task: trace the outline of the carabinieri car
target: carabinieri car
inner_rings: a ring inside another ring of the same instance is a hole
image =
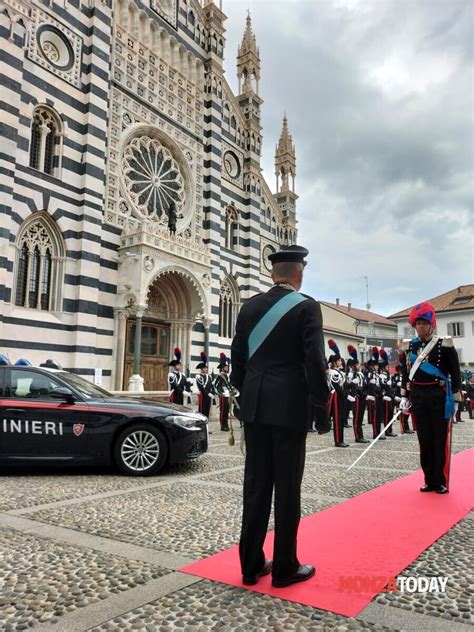
[[[0,464],[85,464],[116,465],[127,475],[143,476],[157,474],[164,465],[194,459],[207,451],[208,443],[207,418],[183,406],[113,396],[103,389],[74,374],[62,370],[12,365],[0,367]]]

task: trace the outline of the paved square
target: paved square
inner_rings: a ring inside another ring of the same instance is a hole
[[[6,632],[33,628],[47,632],[142,630],[146,632],[182,629],[193,631],[304,630],[406,630],[455,631],[472,630],[473,566],[473,518],[467,518],[427,549],[402,575],[448,577],[447,594],[395,593],[381,594],[355,620],[175,572],[184,564],[234,545],[239,539],[244,460],[238,447],[239,429],[236,429],[236,446],[228,446],[228,435],[211,422],[210,451],[197,461],[168,468],[162,475],[150,478],[125,477],[111,470],[9,470],[0,477],[0,580],[3,590],[0,600],[0,629]],[[346,429],[350,449],[334,448],[332,436],[308,435],[306,468],[303,482],[302,513],[307,516],[419,468],[417,437],[404,435],[377,444],[350,473],[346,470],[366,446],[352,443],[351,429]],[[453,427],[453,448],[457,452],[473,445],[474,423],[468,421]],[[456,479],[452,479],[452,494],[456,494]],[[368,539],[359,546],[371,546]],[[353,546],[348,536],[347,547]]]

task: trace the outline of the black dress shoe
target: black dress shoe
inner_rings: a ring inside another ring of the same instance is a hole
[[[265,560],[264,566],[260,572],[255,575],[251,576],[243,576],[242,581],[243,585],[255,585],[260,577],[270,574],[272,570],[273,565],[271,560]]]
[[[227,432],[231,429],[227,426],[225,426],[221,428],[221,431]]]
[[[449,493],[449,490],[443,485],[441,485],[437,487],[435,491],[439,494],[445,494]]]
[[[391,437],[396,437],[397,435],[397,434],[390,432],[391,433],[386,433],[386,436]]]
[[[348,424],[344,424],[343,427],[345,428],[349,428],[352,427]]]
[[[367,439],[363,438],[359,439],[356,439],[355,442],[358,443],[362,443],[364,444],[369,443],[371,442]]]
[[[435,488],[427,484],[425,484],[420,488],[420,492],[430,492],[435,490]]]
[[[314,576],[316,571],[315,567],[309,564],[300,565],[298,569],[294,574],[287,578],[283,579],[272,578],[272,586],[280,588],[289,586],[295,583],[305,581],[309,579]]]
[[[407,430],[406,429],[405,434],[412,434],[416,431],[412,430]]]
[[[349,447],[349,445],[343,442],[338,442],[340,443],[336,443],[335,446],[336,447],[344,448]]]

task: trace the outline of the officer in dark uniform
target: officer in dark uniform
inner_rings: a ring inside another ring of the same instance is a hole
[[[205,352],[201,352],[201,361],[195,368],[201,371],[196,376],[196,384],[199,390],[198,399],[198,411],[209,418],[210,408],[213,397],[215,393],[211,376],[209,375],[208,360],[207,356]]]
[[[388,355],[384,348],[381,348],[379,354],[380,360],[379,364],[380,372],[380,382],[382,390],[382,419],[385,427],[387,427],[393,416],[394,408],[394,398],[395,394],[389,367]],[[398,435],[393,431],[393,423],[384,436],[395,437]]]
[[[275,285],[267,292],[253,297],[242,306],[237,320],[236,331],[231,350],[233,368],[230,380],[240,392],[240,414],[244,424],[246,451],[242,528],[240,543],[240,558],[244,584],[254,585],[260,576],[272,572],[272,586],[283,587],[309,579],[316,571],[310,564],[300,565],[297,556],[297,533],[300,516],[300,494],[305,458],[306,435],[314,419],[319,433],[330,431],[326,410],[329,390],[322,361],[324,345],[322,333],[322,318],[320,306],[314,299],[300,293],[307,250],[294,244],[268,256],[273,265],[272,276]],[[265,559],[263,549],[271,508],[273,487],[275,491],[275,534],[273,563]]]
[[[329,356],[328,361],[330,369],[329,376],[331,381],[332,391],[329,406],[329,417],[332,421],[333,425],[334,443],[336,447],[350,447],[344,441],[344,425],[345,413],[346,395],[344,387],[345,381],[345,375],[342,369],[342,359],[337,345],[334,340],[330,339],[328,345],[333,353]]]
[[[366,374],[367,384],[367,393],[366,397],[368,414],[368,423],[372,426],[374,439],[378,436],[381,430],[382,413],[383,407],[382,401],[383,394],[379,371],[379,352],[376,346],[372,347],[371,356],[367,362],[368,369]],[[381,435],[380,440],[386,440],[385,435]]]
[[[352,345],[348,345],[348,352],[350,356],[346,363],[348,368],[346,376],[346,382],[347,386],[346,393],[346,399],[352,404],[353,416],[353,428],[356,443],[370,443],[363,435],[362,422],[366,406],[365,381],[364,375],[360,369],[360,365],[356,348]]]
[[[173,369],[168,375],[168,385],[171,392],[170,395],[170,401],[176,404],[183,405],[184,394],[183,396],[185,390],[191,393],[191,383],[181,371],[182,366],[181,361],[181,353],[180,349],[176,347],[174,351],[175,359],[170,362],[168,366],[172,367]]]
[[[229,427],[228,423],[230,411],[230,399],[233,394],[234,390],[230,382],[229,373],[229,361],[225,353],[221,352],[220,355],[220,362],[217,368],[220,372],[216,377],[214,381],[214,388],[216,393],[219,397],[219,418],[221,431],[229,431]]]
[[[455,408],[455,401],[460,401],[461,376],[458,356],[451,337],[439,337],[434,334],[436,323],[435,311],[430,303],[425,302],[417,305],[410,311],[409,322],[416,330],[417,337],[403,341],[402,348],[405,352],[405,360],[402,365],[402,383],[400,408],[407,411],[410,407],[415,422],[420,448],[420,460],[426,483],[419,491],[426,492],[435,491],[441,495],[449,492],[449,474],[452,420]]]

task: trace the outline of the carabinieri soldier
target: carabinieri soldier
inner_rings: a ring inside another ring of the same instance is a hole
[[[191,383],[181,371],[182,366],[181,361],[181,350],[177,347],[174,349],[175,359],[170,362],[168,366],[172,367],[173,369],[168,375],[168,384],[170,391],[170,401],[176,404],[182,405],[183,403],[184,395],[183,397],[184,390],[191,392]]]
[[[368,414],[368,423],[372,425],[374,440],[381,431],[382,411],[383,407],[382,402],[383,392],[379,372],[379,353],[378,348],[374,346],[371,351],[371,356],[367,362],[367,372],[366,376],[367,382],[367,395],[366,395]],[[381,435],[380,440],[386,440],[385,435]]]
[[[209,374],[208,359],[205,352],[201,352],[201,361],[195,368],[201,371],[196,376],[195,380],[199,391],[198,396],[198,411],[209,418],[210,409],[212,400],[215,393],[214,387],[211,376]]]
[[[451,439],[452,421],[455,409],[455,401],[460,401],[461,376],[458,356],[451,337],[440,337],[435,334],[436,324],[435,310],[430,303],[424,302],[415,306],[410,312],[409,324],[416,329],[417,336],[412,339],[403,340],[402,348],[405,352],[405,361],[402,365],[402,384],[400,408],[407,411],[410,407],[415,422],[420,448],[420,461],[426,483],[420,488],[421,492],[435,491],[439,494],[446,494],[449,490],[449,471],[451,451]]]
[[[382,389],[382,419],[385,427],[387,427],[393,416],[394,410],[394,395],[395,395],[389,368],[389,362],[387,353],[383,347],[379,351],[380,362],[379,360],[380,377],[380,381]],[[384,436],[395,437],[398,435],[393,431],[393,423]]]
[[[230,408],[230,400],[233,390],[229,377],[229,361],[225,353],[221,352],[220,355],[220,362],[217,368],[220,372],[216,377],[214,381],[214,388],[216,393],[219,397],[219,401],[220,413],[219,417],[221,430],[226,432],[230,430],[228,423]]]
[[[364,374],[360,371],[360,365],[356,348],[352,345],[348,345],[348,352],[350,356],[346,363],[348,370],[346,377],[347,391],[347,400],[353,404],[353,428],[356,443],[369,443],[369,441],[363,437],[362,422],[366,406],[366,398],[365,389],[366,387]]]
[[[328,339],[328,345],[333,353],[329,356],[328,361],[330,369],[329,377],[334,390],[331,397],[329,405],[329,418],[332,419],[333,425],[334,442],[336,447],[344,448],[350,446],[344,442],[345,394],[344,389],[345,375],[342,369],[342,359],[337,345],[333,339]]]
[[[323,351],[322,318],[320,305],[313,298],[300,293],[307,249],[292,244],[270,255],[274,285],[269,291],[255,296],[243,304],[237,319],[236,332],[232,345],[232,382],[240,392],[240,414],[244,424],[246,451],[242,529],[239,549],[244,585],[254,585],[261,576],[272,572],[272,587],[280,588],[310,579],[316,572],[311,564],[300,564],[297,555],[297,533],[301,511],[301,485],[304,468],[306,435],[314,418],[319,434],[330,430],[326,411],[328,388],[322,360]],[[265,560],[263,548],[271,510],[273,488],[275,493],[275,531],[273,561]]]

